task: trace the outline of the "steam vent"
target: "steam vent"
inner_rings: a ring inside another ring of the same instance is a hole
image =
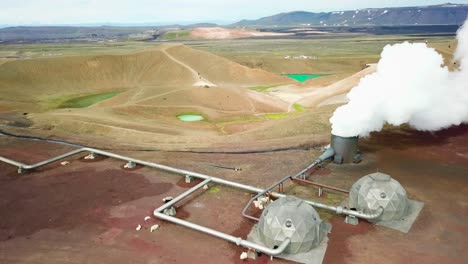
[[[343,137],[337,136],[332,134],[331,139],[331,147],[335,152],[334,158],[334,162],[338,164],[351,163],[358,163],[362,160],[361,157],[360,151],[358,147],[358,137]]]
[[[384,209],[382,216],[374,221],[400,220],[407,214],[409,201],[408,200],[406,192],[399,182],[393,179],[389,175],[381,173],[374,173],[363,177],[354,184],[351,189],[349,199],[349,204],[350,208],[354,208],[358,211],[361,211],[367,213],[375,213],[380,206]]]
[[[288,196],[279,199],[270,204],[262,213],[258,226],[259,237],[266,246],[273,248],[278,246],[287,238],[291,238],[290,246],[283,252],[293,254],[303,252],[307,252],[319,245],[327,233],[325,225],[314,208],[306,203],[302,200],[293,196]]]

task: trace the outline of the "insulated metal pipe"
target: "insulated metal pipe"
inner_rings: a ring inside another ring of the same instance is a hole
[[[14,166],[18,167],[19,171],[33,169],[52,163],[61,159],[75,155],[82,152],[89,152],[121,160],[134,162],[136,164],[171,172],[184,175],[189,175],[204,180],[211,178],[212,182],[236,188],[253,193],[259,193],[264,192],[264,189],[218,178],[207,175],[189,171],[155,163],[141,160],[113,153],[92,148],[81,148],[31,165],[29,165],[2,157],[0,157],[0,161],[10,164]],[[354,216],[361,218],[370,220],[373,219],[377,219],[383,212],[383,210],[379,211],[375,214],[367,214],[350,210],[340,207],[331,206],[311,201],[303,200],[307,203],[313,206],[327,210],[333,211],[338,214],[342,214]],[[286,197],[286,195],[274,192],[270,194],[276,198]],[[301,171],[299,175],[310,169],[311,165],[305,170]]]
[[[339,206],[333,206],[311,201],[307,200],[303,200],[308,204],[314,207],[335,212],[336,214],[343,215],[353,216],[364,219],[369,220],[373,220],[379,218],[383,213],[383,208],[380,206],[374,214],[370,214],[347,209],[343,207]],[[259,219],[255,217],[248,215],[247,212],[248,208],[250,207],[254,200],[261,196],[266,194],[280,184],[284,183],[287,179],[294,179],[290,176],[287,176],[268,188],[260,192],[252,198],[249,202],[244,208],[242,212],[243,216],[252,220],[259,221]],[[274,192],[270,194],[277,198],[285,197],[286,195]]]
[[[158,212],[163,212],[164,210],[169,208],[176,204],[178,202],[182,200],[207,184],[213,179],[209,178],[191,188],[185,192],[176,197],[170,201],[164,204],[160,207],[156,209],[154,210]]]
[[[296,178],[291,180],[294,182],[301,183],[311,185],[324,189],[332,190],[333,191],[342,193],[347,194],[349,194],[349,192],[350,191],[339,188],[319,183],[306,180]]]
[[[80,148],[55,157],[30,165],[28,165],[9,159],[0,156],[0,161],[10,164],[24,170],[29,170],[37,168],[54,162],[77,154],[79,153],[88,151],[88,149],[86,148]]]
[[[278,248],[274,249],[269,248],[249,241],[243,239],[239,237],[235,237],[231,235],[212,229],[167,215],[162,212],[166,209],[171,207],[177,203],[190,195],[207,184],[212,181],[212,178],[208,178],[175,198],[169,202],[154,210],[153,215],[158,218],[198,231],[217,237],[247,248],[253,249],[271,256],[276,256],[282,253],[287,247],[290,243],[290,239],[286,238]]]
[[[333,148],[330,147],[318,158],[311,164],[303,170],[291,178],[295,179],[299,177],[309,170],[325,161],[326,160],[334,156],[335,152]]]
[[[281,244],[278,248],[274,249],[269,248],[243,239],[239,237],[235,237],[231,235],[224,233],[196,224],[183,220],[170,216],[166,215],[155,210],[153,214],[156,217],[172,223],[180,225],[212,236],[217,237],[243,247],[253,249],[257,251],[271,256],[275,256],[279,255],[289,246],[290,242],[290,238],[286,238]]]

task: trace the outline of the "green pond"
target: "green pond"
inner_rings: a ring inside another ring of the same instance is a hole
[[[310,79],[315,79],[324,76],[329,75],[327,74],[284,74],[284,76],[286,76],[290,78],[300,82],[304,82]]]
[[[200,121],[204,120],[204,117],[200,115],[192,114],[184,114],[182,115],[178,115],[177,118],[182,121],[187,122],[193,122]]]

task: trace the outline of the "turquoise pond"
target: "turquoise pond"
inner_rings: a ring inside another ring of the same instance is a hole
[[[204,120],[204,117],[200,115],[192,114],[184,114],[182,115],[178,115],[177,118],[182,121],[187,122],[193,122],[200,121]]]
[[[304,82],[310,79],[315,79],[323,76],[327,76],[329,74],[285,74],[282,76],[286,76],[290,78],[300,82]]]

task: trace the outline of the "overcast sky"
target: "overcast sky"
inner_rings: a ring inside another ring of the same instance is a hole
[[[283,12],[302,10],[312,12],[350,10],[371,7],[384,7],[407,6],[440,4],[449,1],[425,0],[321,0],[181,0],[53,0],[0,0],[0,24],[18,25],[73,24],[118,23],[124,24],[141,23],[156,23],[160,24],[175,23],[210,22],[226,23],[233,22],[243,19],[254,19]],[[456,3],[468,4],[468,0],[457,0]]]

